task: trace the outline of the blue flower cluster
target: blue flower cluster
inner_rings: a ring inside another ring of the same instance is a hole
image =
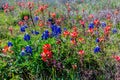
[[[58,37],[61,33],[62,31],[60,27],[60,26],[55,25],[51,25],[52,34],[50,34],[54,37]]]
[[[38,22],[39,18],[38,16],[35,16],[33,20],[35,21],[33,22]]]
[[[28,46],[25,47],[25,50],[23,49],[20,54],[22,56],[28,55],[32,55],[32,47],[28,45]]]
[[[97,45],[94,49],[94,53],[96,53],[100,52],[100,47],[98,46]]]
[[[25,34],[24,36],[24,40],[27,41],[29,41],[31,37],[30,36],[29,34]]]
[[[106,23],[105,22],[101,22],[101,25],[103,28],[106,27]]]
[[[24,25],[20,27],[20,31],[23,32],[27,31],[25,29],[29,27],[26,25]]]
[[[12,42],[8,42],[8,47],[14,46],[13,45],[13,43]]]
[[[45,30],[42,34],[41,38],[42,36],[42,40],[47,40],[49,37],[49,31],[47,30]]]
[[[117,33],[117,29],[115,28],[113,28],[112,31],[113,34]]]
[[[93,29],[94,27],[94,23],[92,22],[88,25],[89,29]]]
[[[35,35],[38,35],[40,33],[38,31],[32,30],[31,33]]]

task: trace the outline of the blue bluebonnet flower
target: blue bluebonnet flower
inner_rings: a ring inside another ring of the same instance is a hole
[[[53,38],[54,37],[58,37],[59,33],[60,35],[62,31],[61,30],[60,26],[54,25],[52,25],[51,27],[52,33]]]
[[[112,33],[115,33],[113,34],[117,33],[117,29],[115,28],[113,28],[112,31]]]
[[[30,35],[29,34],[25,34],[24,37],[24,38],[25,41],[29,41],[30,39]]]
[[[36,17],[35,15],[34,20],[36,23],[39,19],[39,17],[37,16]]]
[[[94,27],[94,23],[92,22],[88,25],[89,29],[93,29]]]
[[[49,22],[53,22],[53,19],[51,18],[48,19]]]
[[[28,25],[26,24],[24,25],[23,26],[23,27],[28,28]]]
[[[60,26],[58,26],[56,31],[58,35],[61,34],[62,30],[61,30]]]
[[[26,53],[24,49],[20,52],[21,57],[22,56],[26,55]]]
[[[35,35],[38,35],[40,33],[38,31],[32,30],[31,33]]]
[[[49,37],[49,31],[47,30],[45,30],[42,35],[41,38],[42,36],[42,40],[47,40]]]
[[[32,47],[28,45],[28,46],[25,47],[25,52],[28,53],[32,54]]]
[[[25,32],[25,29],[29,27],[25,24],[26,25],[21,26],[20,29],[21,32]]]
[[[23,32],[25,32],[25,27],[23,25],[21,28],[20,26],[20,31]]]
[[[103,28],[106,27],[106,23],[105,22],[101,22],[101,25]]]
[[[97,38],[96,40],[97,44],[99,42],[99,38]]]
[[[100,52],[100,47],[98,46],[97,45],[94,49],[94,53],[96,53]]]
[[[13,46],[12,42],[8,42],[8,47],[9,47]]]

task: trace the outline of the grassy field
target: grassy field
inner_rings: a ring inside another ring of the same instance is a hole
[[[30,1],[24,2],[15,3],[14,1],[9,2],[9,4],[4,4],[4,9],[0,11],[0,80],[58,80],[119,80],[120,64],[120,34],[120,4],[119,0],[86,0],[82,1],[81,2],[61,4],[62,3],[54,2],[53,4],[49,4],[40,2],[38,3]]]

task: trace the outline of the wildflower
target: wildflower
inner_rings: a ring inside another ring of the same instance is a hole
[[[61,35],[61,30],[60,26],[53,25],[51,26],[52,34],[53,37],[58,37],[59,35],[60,33]]]
[[[24,47],[20,53],[21,56],[24,56],[26,53]]]
[[[86,23],[82,20],[80,20],[79,22],[83,27],[85,24]]]
[[[77,27],[75,26],[71,29],[75,32],[77,32]]]
[[[84,38],[79,38],[78,40],[79,42],[84,43],[85,42]]]
[[[42,35],[41,38],[42,36],[42,40],[45,40],[49,38],[49,31],[47,30],[45,30]]]
[[[90,19],[92,19],[94,17],[93,14],[91,14],[87,17]]]
[[[25,32],[25,28],[26,29],[23,25],[21,28],[20,26],[20,31],[23,32]]]
[[[72,38],[76,38],[78,35],[78,33],[77,32],[73,32],[70,34]]]
[[[43,50],[50,50],[51,49],[51,45],[50,44],[46,44],[44,45],[43,46]]]
[[[21,27],[24,23],[23,21],[19,21],[18,23]]]
[[[14,46],[13,45],[13,43],[12,42],[8,42],[8,47]]]
[[[116,61],[120,61],[120,56],[113,56],[113,57]]]
[[[103,28],[106,27],[106,23],[105,22],[101,22],[101,25]]]
[[[109,34],[111,27],[110,26],[106,26],[104,29],[104,33],[107,34]]]
[[[34,3],[32,2],[28,2],[27,4],[29,9],[32,9],[34,7]]]
[[[100,41],[98,37],[96,40],[97,43]]]
[[[30,39],[30,35],[29,34],[25,34],[24,37],[24,38],[25,41],[29,41]]]
[[[63,33],[63,34],[65,37],[69,35],[71,33],[69,31],[65,30]]]
[[[117,29],[115,28],[113,28],[112,33],[117,33]]]
[[[94,23],[96,26],[100,23],[98,19],[96,19],[95,18]]]
[[[94,53],[96,53],[100,52],[100,47],[98,46],[97,45],[94,49]]]
[[[34,20],[36,23],[39,19],[39,17],[37,16],[36,17],[35,15]]]
[[[28,16],[24,16],[24,20],[26,21],[30,18]]]
[[[71,39],[70,42],[71,44],[76,45],[76,40],[75,39]]]
[[[6,53],[8,51],[10,47],[6,46],[2,49],[3,54],[4,53]]]
[[[51,17],[54,18],[56,17],[56,13],[51,13]]]
[[[44,6],[40,6],[39,9],[40,12],[43,12],[44,10]]]
[[[25,47],[25,52],[28,53],[32,54],[32,50],[31,45],[30,47],[29,45]]]
[[[39,27],[43,27],[44,25],[44,21],[40,20],[38,25]]]
[[[108,13],[106,16],[106,17],[109,21],[111,18],[111,14]]]
[[[91,33],[92,34],[94,30],[90,28],[90,30],[89,28],[87,32]]]
[[[51,51],[46,49],[47,50],[44,50],[41,54],[42,60],[46,62],[47,60],[52,58],[52,52]]]
[[[31,34],[38,35],[39,33],[39,32],[34,30],[30,31],[33,33]]]
[[[94,23],[92,22],[88,25],[89,29],[93,29],[94,27]]]
[[[104,41],[104,37],[100,37],[99,39],[99,43],[100,42]]]
[[[84,50],[79,50],[78,53],[79,55],[83,55],[85,53]]]

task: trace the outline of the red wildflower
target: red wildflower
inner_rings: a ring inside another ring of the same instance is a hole
[[[51,13],[51,17],[54,18],[56,17],[56,13]]]
[[[113,57],[116,61],[120,61],[120,56],[113,56]]]
[[[73,26],[72,30],[75,32],[77,32],[77,27],[75,26]]]
[[[72,38],[76,38],[78,35],[78,33],[74,31],[75,32],[73,32],[70,34]]]
[[[76,40],[75,39],[71,39],[70,43],[71,41],[71,44],[76,45]]]
[[[107,16],[107,20],[110,20],[111,19],[111,15],[109,14],[107,14],[106,18]]]
[[[39,9],[40,12],[43,12],[44,10],[44,6],[40,6]]]
[[[42,60],[45,61],[52,58],[52,52],[49,50],[44,50],[41,54]]]
[[[82,43],[85,42],[84,38],[79,38],[78,41]]]
[[[81,20],[78,22],[82,25],[84,25],[86,23],[82,20]]]
[[[89,28],[87,32],[92,33],[93,33],[94,30],[91,28],[90,29]]]
[[[23,21],[19,21],[18,24],[22,26],[24,23]]]
[[[32,2],[28,2],[27,5],[28,3],[28,8],[31,9],[34,7],[34,3]]]
[[[79,55],[83,55],[85,53],[84,50],[79,50],[78,53]]]
[[[65,30],[63,33],[63,34],[65,37],[69,35],[71,33],[69,31]]]
[[[51,45],[50,44],[46,44],[44,45],[43,46],[43,50],[50,50],[51,49]]]
[[[97,19],[95,21],[94,19],[94,24],[97,25],[101,22]]]
[[[88,17],[90,19],[92,19],[94,17],[91,13]]]
[[[27,21],[28,20],[28,16],[24,16],[24,20]]]
[[[107,34],[109,34],[111,27],[110,26],[106,26],[104,29],[104,33]]]

